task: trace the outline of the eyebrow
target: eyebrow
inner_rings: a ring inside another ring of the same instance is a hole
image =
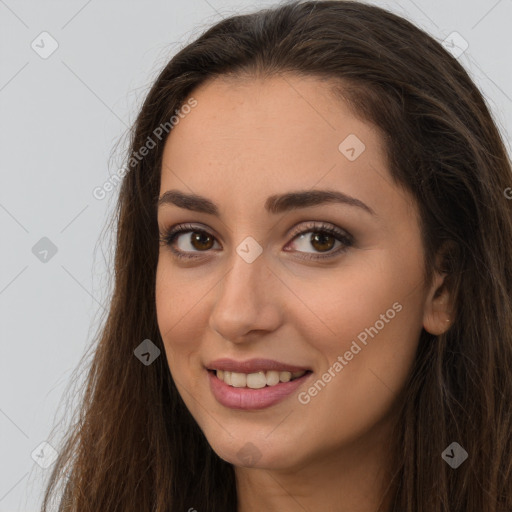
[[[272,214],[277,214],[293,210],[315,206],[327,203],[335,203],[342,204],[359,208],[372,215],[377,216],[374,210],[358,199],[338,191],[328,190],[310,190],[306,191],[299,191],[276,195],[269,196],[265,202],[265,210]],[[219,210],[217,205],[209,199],[199,195],[193,194],[189,194],[176,190],[167,190],[158,200],[157,207],[164,205],[171,204],[187,210],[208,214],[220,217]]]

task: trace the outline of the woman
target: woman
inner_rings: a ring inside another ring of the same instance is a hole
[[[68,475],[59,511],[179,511],[327,510],[369,512],[512,511],[512,268],[512,204],[505,191],[512,185],[511,163],[483,97],[459,63],[439,43],[407,21],[375,6],[343,1],[288,3],[268,10],[222,20],[172,58],[152,86],[135,124],[118,206],[115,288],[108,318],[100,336],[77,423],[62,448],[47,489],[43,511],[62,474]]]

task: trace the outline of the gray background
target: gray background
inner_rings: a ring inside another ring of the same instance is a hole
[[[120,157],[112,158],[115,146],[131,124],[149,86],[171,55],[217,20],[235,13],[251,11],[274,2],[211,0],[164,1],[74,0],[65,2],[0,0],[0,132],[1,158],[0,217],[2,248],[0,255],[1,358],[0,365],[0,512],[38,510],[43,484],[51,468],[43,469],[38,461],[51,459],[51,451],[45,443],[57,419],[70,410],[62,401],[72,373],[88,346],[102,317],[109,292],[107,273],[112,252],[109,235],[101,236],[115,201],[118,187],[100,201],[91,194],[94,188],[102,185],[121,165]],[[512,75],[510,63],[512,0],[448,0],[372,1],[413,21],[440,41],[456,30],[470,45],[459,59],[484,93],[509,148],[512,122]],[[33,40],[39,52],[50,50],[51,42],[42,32],[46,30],[59,45],[55,53],[44,59],[31,47]],[[43,237],[49,238],[58,251],[45,255]]]

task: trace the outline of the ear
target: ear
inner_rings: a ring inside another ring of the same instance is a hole
[[[441,262],[445,255],[445,251],[440,251],[437,258],[435,271],[431,286],[428,292],[424,307],[423,324],[424,329],[430,333],[436,335],[442,334],[448,330],[452,324],[453,318],[453,298],[452,293],[448,285],[447,273],[436,269],[443,268]]]

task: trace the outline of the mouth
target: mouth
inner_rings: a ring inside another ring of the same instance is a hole
[[[290,382],[300,378],[308,373],[313,373],[309,370],[304,370],[295,372],[270,370],[248,373],[234,372],[222,370],[209,370],[207,371],[230,387],[238,388],[261,389],[261,388],[277,386],[278,384]]]
[[[219,404],[231,409],[256,410],[267,408],[280,402],[293,395],[295,391],[309,379],[313,372],[309,370],[303,370],[294,372],[270,370],[250,373],[232,372],[224,370],[207,369],[210,391]]]

